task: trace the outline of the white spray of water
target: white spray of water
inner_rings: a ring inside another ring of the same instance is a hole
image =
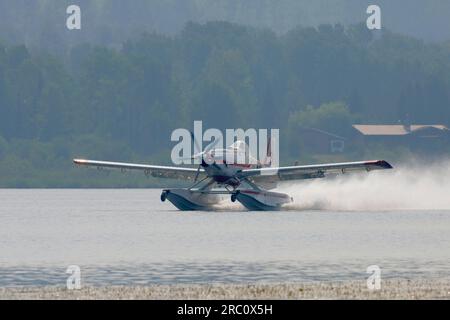
[[[287,193],[294,198],[294,202],[286,207],[287,210],[326,210],[349,211],[372,211],[395,210],[450,210],[450,161],[442,161],[431,165],[417,164],[406,165],[390,170],[350,175],[343,175],[333,179],[318,179],[292,183],[281,185],[276,191]]]

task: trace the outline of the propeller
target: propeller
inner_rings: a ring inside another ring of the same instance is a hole
[[[206,154],[214,148],[220,141],[220,139],[216,139],[206,147],[203,151],[196,154],[189,158],[189,160],[194,160],[200,158],[201,162],[198,167],[194,181],[195,182],[197,182],[200,172],[201,167],[203,166],[207,166],[208,164],[204,159],[204,155]],[[191,132],[190,131],[191,137],[192,139],[196,148],[196,150],[201,150],[200,146],[193,133]]]

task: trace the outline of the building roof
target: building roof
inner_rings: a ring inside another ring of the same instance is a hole
[[[300,129],[304,130],[311,131],[322,134],[341,140],[346,140],[345,138],[336,134],[332,133],[329,132],[321,129],[308,127],[303,127]]]
[[[440,130],[450,130],[444,125],[413,125],[409,126],[401,125],[362,125],[353,125],[354,128],[364,135],[381,135],[398,136],[407,135],[416,132],[420,130],[432,128]]]

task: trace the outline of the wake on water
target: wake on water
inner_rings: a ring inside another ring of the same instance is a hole
[[[450,160],[445,160],[428,165],[422,164],[411,164],[396,167],[392,170],[378,171],[348,175],[343,175],[330,179],[317,179],[286,184],[280,186],[276,191],[290,194],[294,199],[293,203],[286,206],[286,210],[326,210],[349,211],[376,211],[399,210],[450,210]]]

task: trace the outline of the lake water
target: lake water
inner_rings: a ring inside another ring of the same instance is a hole
[[[367,266],[378,265],[382,271],[382,277],[407,279],[422,278],[450,279],[450,210],[337,211],[292,209],[279,212],[246,212],[237,204],[225,204],[221,212],[179,212],[169,202],[159,202],[160,190],[18,190],[2,189],[0,195],[0,286],[64,285],[68,276],[65,272],[68,265],[78,265],[81,269],[83,283],[93,285],[134,285],[223,282],[229,283],[268,282],[330,281],[367,279]]]

